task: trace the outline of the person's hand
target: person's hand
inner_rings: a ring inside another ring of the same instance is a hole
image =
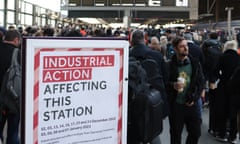
[[[214,83],[209,83],[209,89],[213,90],[216,89],[216,84]]]
[[[177,81],[179,82],[175,82],[173,86],[175,87],[173,88],[179,92],[182,92],[184,87],[184,83]]]
[[[194,101],[190,102],[187,102],[185,105],[189,107],[193,106],[194,105]]]
[[[201,97],[204,98],[205,98],[205,95],[206,93],[204,88],[201,93]]]

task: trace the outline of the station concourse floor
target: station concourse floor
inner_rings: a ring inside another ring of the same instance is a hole
[[[209,135],[207,131],[208,129],[209,113],[209,109],[207,108],[203,108],[202,119],[203,117],[202,126],[201,136],[198,144],[225,144],[222,142],[220,142],[215,139],[210,135]],[[169,128],[169,124],[168,119],[167,117],[164,121],[164,126],[162,134],[160,135],[161,143],[162,144],[170,144],[170,139]],[[187,134],[186,130],[184,129],[182,136],[182,144],[185,144],[185,141]],[[5,126],[4,136],[6,136],[6,128]],[[239,140],[237,144],[240,144],[240,142]],[[1,142],[0,140],[0,144],[2,144]],[[227,143],[228,142],[224,143],[227,144]]]
[[[201,136],[198,144],[228,144],[227,142],[223,143],[225,142],[220,142],[215,139],[214,138],[213,136],[209,135],[207,131],[208,131],[209,112],[209,109],[207,108],[203,108],[202,119],[203,117],[202,127]],[[163,131],[160,137],[161,141],[162,144],[170,144],[170,140],[169,127],[169,123],[167,117],[164,121],[164,126]],[[185,144],[185,141],[187,134],[186,130],[184,129],[182,136],[182,144]],[[240,144],[240,142],[239,140],[237,144]]]

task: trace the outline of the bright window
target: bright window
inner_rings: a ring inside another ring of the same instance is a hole
[[[21,24],[25,24],[25,15],[23,14],[21,14],[21,23],[20,21]]]
[[[8,11],[7,14],[7,22],[13,24],[14,24],[15,19],[14,18],[14,12],[10,11]]]
[[[3,26],[4,24],[4,12],[2,11],[0,11],[0,26]]]
[[[4,0],[0,0],[0,9],[4,9]]]
[[[32,25],[32,16],[30,15],[25,15],[26,21],[25,19],[25,24],[28,25]]]
[[[33,13],[33,5],[28,3],[26,3],[26,11],[24,12],[31,14]]]
[[[7,9],[11,9],[14,10],[15,8],[15,0],[8,0],[7,3]],[[3,0],[1,0],[1,1],[2,1]]]

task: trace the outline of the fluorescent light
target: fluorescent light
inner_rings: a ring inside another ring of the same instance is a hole
[[[101,22],[95,18],[77,18],[80,20],[86,23],[91,24],[101,24]]]
[[[113,28],[115,28],[124,27],[123,23],[110,23],[109,26]],[[136,27],[140,26],[140,23],[131,23],[131,27]]]
[[[174,24],[170,23],[170,24],[163,25],[163,28],[168,28],[181,27],[185,27],[187,25],[183,24]]]
[[[140,23],[131,23],[131,27],[136,27],[140,26]]]

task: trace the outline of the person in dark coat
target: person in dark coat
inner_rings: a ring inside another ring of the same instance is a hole
[[[204,78],[200,62],[196,59],[190,56],[189,54],[187,42],[183,37],[176,37],[172,42],[174,49],[176,53],[171,59],[169,63],[169,79],[166,86],[167,94],[168,95],[170,111],[169,116],[170,132],[170,136],[171,144],[181,144],[181,137],[184,125],[186,125],[187,131],[188,131],[188,135],[186,140],[186,144],[197,144],[201,133],[201,109],[199,105],[199,101],[202,91],[204,87]]]
[[[211,32],[209,35],[209,39],[206,39],[203,43],[201,47],[203,51],[204,57],[204,62],[203,69],[206,83],[206,87],[207,89],[206,94],[205,94],[208,100],[209,104],[209,126],[208,133],[213,136],[215,137],[218,132],[217,133],[217,128],[215,120],[216,120],[216,110],[217,108],[215,104],[216,104],[215,98],[216,100],[217,94],[215,84],[216,75],[214,74],[213,74],[219,59],[220,55],[222,54],[221,49],[221,44],[218,40],[218,34],[215,32]],[[213,48],[214,46],[214,50]]]
[[[230,113],[234,121],[236,119],[236,115],[237,115],[238,123],[237,121],[238,129],[238,134],[240,134],[240,104],[239,106],[240,102],[240,91],[239,87],[240,83],[240,65],[238,65],[238,66],[234,71],[230,79],[229,85],[228,87],[229,91],[231,94],[230,111]],[[240,140],[240,137],[239,138]]]
[[[21,34],[16,30],[8,30],[5,35],[4,41],[1,43],[0,44],[0,87],[1,87],[3,79],[3,77],[5,73],[11,64],[12,55],[14,48],[18,48],[20,46],[21,42]],[[6,121],[8,122],[7,137],[7,139],[6,144],[19,144],[19,137],[18,139],[19,133],[19,129],[20,113],[14,113],[9,111],[1,106],[1,110],[0,131],[0,137],[3,142],[3,132]]]
[[[228,88],[228,83],[230,79],[230,78],[234,71],[240,64],[240,58],[238,54],[237,53],[237,42],[234,40],[230,41],[227,41],[224,45],[224,52],[222,56],[220,58],[215,71],[215,75],[219,80],[219,82],[217,86],[217,95],[216,99],[217,111],[216,110],[217,116],[215,121],[217,124],[218,132],[217,139],[224,142],[228,139],[231,143],[235,143],[237,134],[237,115],[236,113],[232,114],[233,110],[232,109],[236,104],[234,98]],[[230,119],[230,134],[228,138],[227,136],[227,121],[229,117]]]
[[[203,70],[204,70],[204,75],[206,79],[207,80],[211,79],[210,75],[212,75],[211,72],[212,74],[214,70],[217,63],[217,58],[218,60],[217,56],[214,60],[214,62],[208,61],[207,55],[208,49],[214,46],[221,48],[221,44],[219,40],[218,39],[218,34],[215,32],[213,32],[209,34],[209,39],[205,40],[202,45],[201,47],[203,51],[205,58],[205,62]],[[208,65],[209,63],[213,63],[212,65]]]
[[[157,79],[152,83],[151,83],[154,87],[160,91],[163,97],[162,97],[165,102],[167,102],[167,101],[164,82],[167,79],[164,79],[166,75],[166,69],[164,60],[162,54],[157,51],[153,50],[147,46],[145,44],[144,36],[144,32],[140,30],[135,30],[132,34],[131,41],[132,47],[130,50],[129,55],[130,57],[141,58],[151,58],[155,60],[158,64],[159,67],[158,67],[160,75],[162,76]],[[135,133],[133,128],[132,130],[131,127],[132,126],[128,127],[128,143],[133,144],[134,144],[138,141],[134,135],[136,132]],[[152,140],[151,144],[160,144],[160,137],[158,136]],[[167,110],[167,104],[165,107],[166,112]],[[162,121],[158,122],[161,123],[162,123]]]
[[[165,84],[167,77],[166,79],[167,74],[166,69],[166,64],[163,58],[163,56],[162,54],[158,52],[153,50],[143,43],[142,42],[142,36],[143,32],[139,30],[137,30],[133,32],[132,39],[131,38],[132,47],[129,53],[129,56],[144,58],[145,57],[150,57],[156,61],[158,63],[159,67],[159,72],[162,77]],[[157,86],[160,87],[162,86]],[[160,81],[161,83],[161,80]]]

